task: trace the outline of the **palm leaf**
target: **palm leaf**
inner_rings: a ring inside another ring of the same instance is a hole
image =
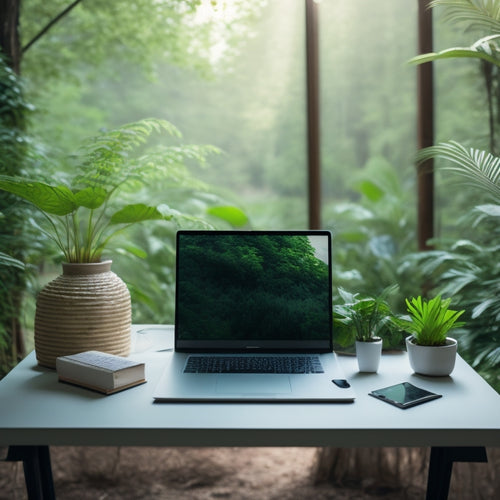
[[[497,0],[484,0],[480,1],[474,0],[433,0],[430,4],[430,8],[440,7],[444,7],[444,14],[443,19],[447,22],[458,24],[465,24],[467,29],[485,32],[487,31],[496,33],[500,33],[500,2]]]
[[[500,205],[496,205],[489,204],[485,205],[479,205],[475,207],[475,210],[491,217],[500,217]]]
[[[481,39],[476,42],[470,47],[455,47],[443,50],[439,52],[433,52],[419,55],[409,60],[409,64],[421,64],[441,59],[468,58],[480,59],[491,63],[497,66],[500,66],[500,52],[497,46],[493,41],[496,39],[500,38],[500,35],[492,35]]]
[[[452,163],[452,165],[441,167],[444,170],[455,172],[465,178],[478,188],[489,194],[497,204],[500,204],[500,158],[495,156],[488,152],[471,148],[468,149],[453,140],[446,143],[443,143],[420,150],[417,154],[417,162],[423,162],[431,158],[440,157]]]
[[[17,259],[16,259],[5,253],[1,252],[0,253],[0,266],[14,267],[23,270],[25,269],[25,264]]]

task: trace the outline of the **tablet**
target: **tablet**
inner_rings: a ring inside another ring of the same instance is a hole
[[[408,382],[404,382],[398,384],[370,392],[369,395],[393,405],[397,406],[398,408],[405,409],[414,406],[442,397],[442,395],[438,394],[419,388]]]

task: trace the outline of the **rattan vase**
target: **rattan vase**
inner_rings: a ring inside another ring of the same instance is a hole
[[[130,353],[131,329],[131,300],[127,286],[111,269],[111,260],[97,263],[71,264],[63,263],[63,274],[46,285],[37,298],[35,318],[35,351],[38,364],[54,369],[57,356],[72,354],[89,350],[97,350],[109,353],[126,356]]]

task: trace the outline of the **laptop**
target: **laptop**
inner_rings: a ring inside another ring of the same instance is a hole
[[[349,384],[338,383],[345,379],[333,350],[332,319],[331,233],[327,231],[261,231],[179,230],[176,237],[176,279],[175,346],[165,370],[154,392],[156,401],[248,401],[353,402],[355,395]]]

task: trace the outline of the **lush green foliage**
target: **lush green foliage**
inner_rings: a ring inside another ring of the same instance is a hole
[[[233,340],[259,338],[270,340],[307,338],[329,340],[330,326],[326,320],[329,316],[328,266],[315,255],[315,250],[307,237],[283,235],[263,235],[257,238],[244,235],[226,235],[215,238],[201,234],[183,235],[183,253],[178,256],[178,279],[182,286],[177,291],[178,297],[176,314],[180,325],[186,328],[179,331],[179,336],[184,339],[209,338]],[[290,324],[295,326],[290,332]]]
[[[464,205],[473,207],[464,213],[462,208],[453,210],[453,222],[459,235],[457,239],[440,238],[433,242],[437,249],[431,252],[409,256],[407,260],[417,266],[434,286],[437,293],[450,296],[454,302],[466,309],[468,317],[467,327],[461,330],[458,336],[461,353],[496,388],[500,388],[500,268],[497,257],[500,246],[500,227],[498,223],[500,214],[500,161],[496,153],[496,129],[500,121],[498,102],[500,52],[498,46],[498,36],[500,32],[500,1],[477,2],[470,0],[435,0],[431,5],[445,7],[445,20],[459,24],[467,31],[478,32],[482,38],[466,49],[454,48],[435,54],[429,54],[428,59],[475,57],[483,61],[480,75],[486,84],[486,92],[489,104],[489,122],[490,132],[489,151],[466,147],[455,141],[449,141],[419,152],[418,160],[437,158],[446,162],[436,164],[448,181],[450,173],[465,181],[461,183],[456,198],[464,202],[464,194],[473,194]],[[467,121],[467,143],[477,140],[475,128]],[[423,58],[416,58],[416,62],[423,62],[427,55]],[[451,134],[456,136],[456,124]]]
[[[411,183],[405,183],[400,180],[397,169],[382,158],[373,158],[352,180],[352,190],[357,196],[357,201],[332,203],[325,208],[325,224],[333,233],[333,278],[334,286],[359,291],[364,295],[379,296],[385,288],[398,283],[401,297],[413,295],[420,285],[420,272],[406,265],[406,255],[416,250],[415,222],[415,212],[410,208],[415,202]],[[398,307],[395,294],[390,300],[397,311]]]
[[[12,367],[22,353],[22,339],[20,325],[19,310],[27,277],[27,267],[19,261],[27,262],[27,253],[38,244],[25,232],[26,218],[30,215],[27,207],[15,203],[15,197],[5,192],[0,192],[0,377]],[[5,63],[0,52],[0,172],[12,175],[21,170],[26,171],[27,166],[31,163],[29,155],[31,147],[30,140],[24,130],[28,115],[32,109],[24,97],[22,81]]]
[[[444,241],[435,242],[443,248],[409,257],[409,261],[413,259],[413,265],[419,268],[435,285],[435,292],[450,296],[455,304],[458,304],[467,311],[467,326],[456,331],[461,354],[494,386],[498,388],[500,368],[500,328],[499,324],[500,312],[500,266],[498,262],[498,253],[500,249],[500,236],[497,222],[495,227],[484,220],[476,232],[488,237],[489,244],[464,239],[450,242]],[[469,218],[467,223],[462,224],[465,230],[471,223]],[[496,235],[493,242],[489,235]]]
[[[19,276],[23,277],[25,273],[25,264],[7,254],[0,252],[0,298],[2,302],[0,310],[0,378],[11,369],[15,363],[17,356],[17,350],[12,337],[12,331],[8,330],[9,322],[14,317],[14,305],[11,298],[14,290],[20,288],[20,283]]]
[[[353,294],[339,288],[339,293],[344,302],[333,306],[334,330],[334,340],[343,347],[352,345],[354,340],[366,342],[373,341],[381,337],[386,347],[393,347],[398,344],[401,339],[397,319],[397,315],[393,313],[390,305],[387,300],[389,296],[394,295],[398,290],[398,286],[390,286],[377,296],[364,296],[357,293]]]
[[[500,265],[497,258],[500,247],[500,166],[500,158],[484,151],[466,147],[451,141],[419,152],[419,158],[424,159],[435,156],[447,161],[440,169],[453,174],[464,182],[459,183],[459,187],[474,191],[476,205],[460,218],[458,228],[463,237],[456,240],[440,239],[435,242],[436,250],[417,255],[409,256],[409,260],[422,271],[435,286],[438,293],[452,297],[453,301],[466,309],[469,317],[466,328],[460,331],[459,339],[462,355],[495,386],[499,385],[500,361]]]
[[[408,332],[412,334],[417,344],[429,346],[437,346],[445,344],[448,332],[453,328],[457,328],[466,324],[462,322],[458,322],[458,318],[466,311],[456,311],[448,308],[451,302],[451,298],[443,300],[440,295],[428,300],[418,296],[411,299],[406,299],[407,309],[411,319],[407,322],[403,322]]]
[[[117,241],[117,257],[113,262],[113,270],[126,282],[131,294],[133,313],[133,322],[137,324],[173,324],[175,308],[175,235],[177,228],[174,224],[162,221],[153,221],[147,224],[138,224],[129,230],[126,239],[121,235]],[[130,245],[134,245],[134,250],[130,251]]]
[[[183,65],[189,64],[207,72],[210,67],[202,47],[197,47],[198,41],[209,43],[209,27],[198,26],[199,32],[191,29],[200,0],[161,0],[135,0],[133,4],[125,5],[119,0],[110,0],[103,2],[96,0],[84,0],[25,51],[23,70],[35,84],[41,85],[40,90],[47,84],[68,77],[73,81],[94,76],[99,72],[107,72],[108,77],[112,74],[106,67],[111,60],[131,61],[138,71],[153,72],[155,58],[161,58]],[[65,0],[32,0],[28,3],[23,2],[20,21],[21,27],[22,44],[25,49],[44,27],[67,7],[69,2]],[[85,66],[86,75],[78,71]],[[56,46],[62,50],[55,51]]]
[[[147,154],[136,153],[152,133],[164,131],[171,135],[179,136],[178,130],[166,121],[147,119],[121,127],[88,140],[78,158],[77,174],[66,184],[52,184],[28,179],[0,176],[0,188],[21,197],[36,206],[46,218],[47,224],[40,228],[44,234],[55,242],[67,262],[98,262],[111,239],[119,231],[133,224],[148,220],[170,220],[174,218],[181,219],[181,214],[167,205],[150,206],[143,203],[126,203],[114,201],[118,192],[131,186],[137,191],[138,187],[160,177],[177,185],[196,184],[195,180],[190,178],[184,163],[186,158],[204,161],[205,155],[214,149],[194,146],[166,147]],[[214,215],[225,216],[225,207],[219,207]],[[238,209],[232,208],[232,213]]]

